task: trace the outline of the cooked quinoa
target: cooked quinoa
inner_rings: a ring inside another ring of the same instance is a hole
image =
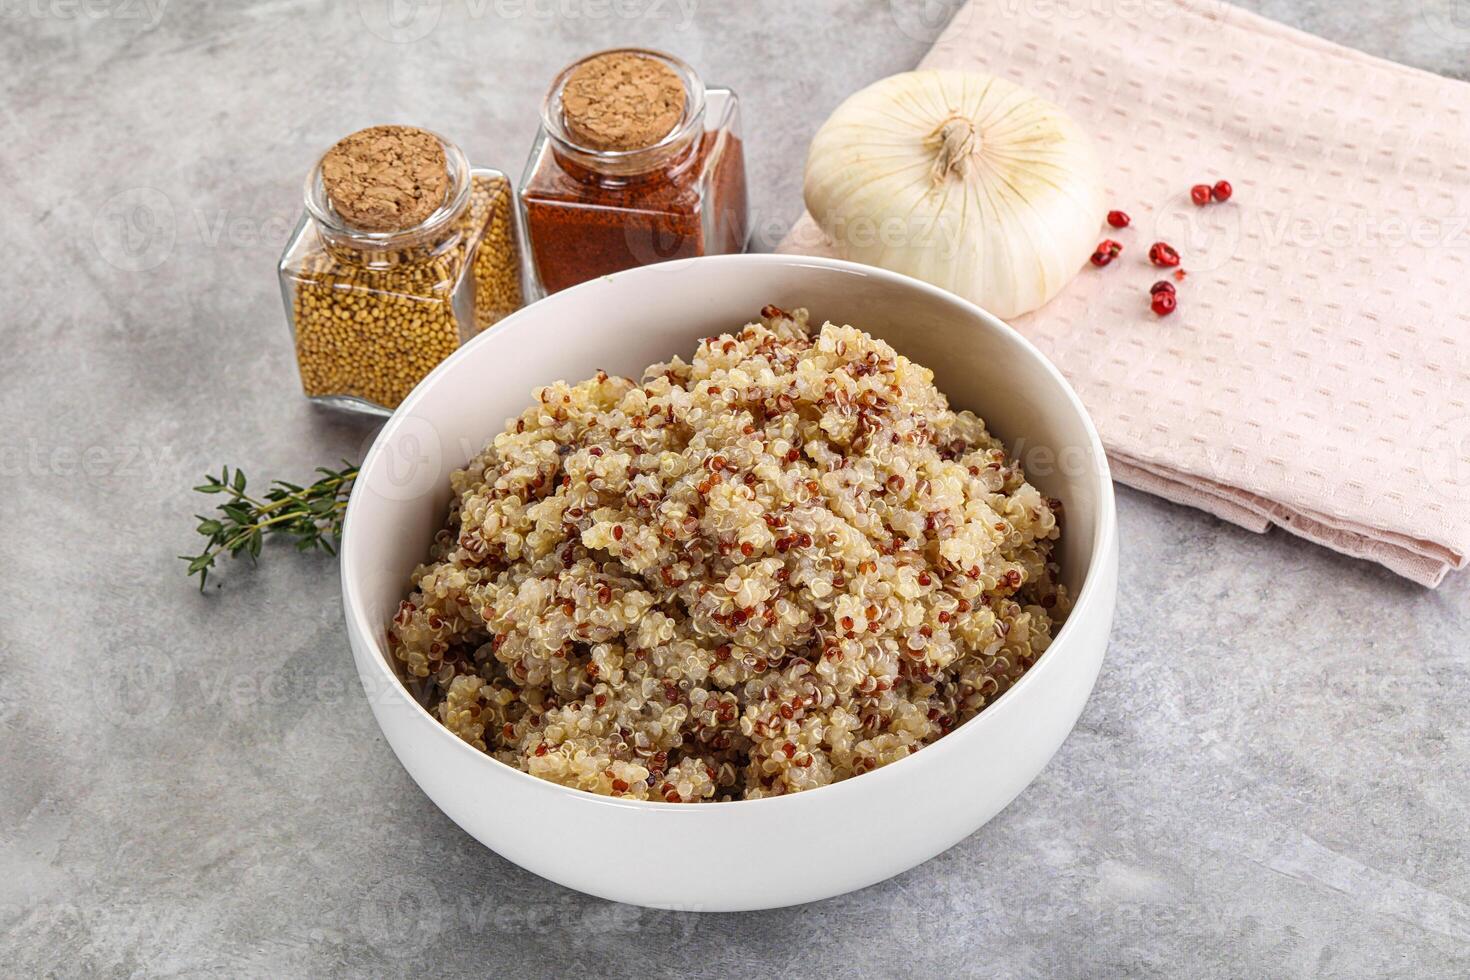
[[[602,373],[577,385],[552,384],[452,480],[451,511],[387,633],[410,688],[449,730],[480,750],[535,776],[594,793],[675,802],[751,799],[816,788],[901,759],[965,723],[1016,681],[1047,648],[1069,602],[1052,559],[1061,507],[1039,493],[975,414],[952,411],[926,370],[855,327],[827,324],[811,336],[806,314],[767,307],[760,322],[700,343],[690,364],[678,358],[649,368],[642,383]]]

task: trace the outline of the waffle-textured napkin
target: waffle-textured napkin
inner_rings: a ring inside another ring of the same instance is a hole
[[[1110,205],[1132,215],[1131,228],[1098,230],[1124,244],[1122,257],[1104,270],[1087,267],[1056,300],[1013,323],[1054,361],[1075,386],[1099,428],[1118,480],[1261,532],[1272,524],[1433,587],[1470,554],[1470,86],[1343,48],[1214,0],[1143,0],[1113,4],[972,0],[958,13],[920,66],[982,70],[1013,80],[1067,108],[1095,137],[1106,171]],[[1178,312],[1162,320],[1148,310],[1148,287],[1164,273],[1146,262],[1147,246],[1162,238],[1183,254]],[[831,247],[808,214],[796,225],[779,250],[832,255]],[[1234,185],[1233,200],[1197,209],[1189,200],[1189,185],[1220,178]]]

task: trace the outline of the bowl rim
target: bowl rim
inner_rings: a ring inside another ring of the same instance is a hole
[[[359,467],[359,475],[368,473],[386,445],[441,375],[449,371],[488,336],[504,336],[531,321],[528,311],[550,304],[546,311],[568,301],[568,297],[618,279],[676,272],[692,263],[821,268],[881,281],[953,304],[989,329],[1002,333],[1035,359],[1060,387],[1068,406],[1081,421],[1095,465],[1089,468],[1099,492],[1091,556],[1071,612],[1048,648],[1017,682],[963,725],[904,758],[853,777],[797,793],[748,800],[710,801],[691,804],[606,796],[552,782],[513,767],[477,749],[450,731],[412,696],[388,661],[389,654],[377,639],[376,626],[368,620],[351,571],[356,546],[352,531],[359,498],[350,496],[339,551],[343,606],[350,636],[368,647],[380,683],[388,684],[420,723],[428,722],[447,752],[461,752],[492,773],[518,780],[531,792],[568,799],[574,805],[606,806],[635,811],[694,814],[724,812],[725,808],[763,806],[769,808],[811,805],[802,801],[814,796],[835,802],[838,794],[877,792],[880,780],[893,781],[921,765],[940,765],[995,724],[1001,708],[1014,703],[1061,668],[1056,666],[1078,632],[1089,611],[1107,601],[1100,579],[1114,549],[1117,531],[1114,487],[1109,462],[1093,421],[1070,383],[1038,348],[1006,322],[964,298],[916,278],[880,268],[833,258],[773,253],[746,253],[683,259],[634,268],[570,287],[519,309],[462,345],[420,381],[379,430]]]

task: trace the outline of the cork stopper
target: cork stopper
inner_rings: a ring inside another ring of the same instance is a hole
[[[564,85],[561,98],[564,123],[573,140],[586,148],[607,151],[628,151],[651,147],[673,131],[683,117],[687,93],[683,81],[670,67],[652,56],[624,51],[612,51],[588,59],[574,69]]]
[[[375,126],[349,135],[333,146],[321,161],[323,187],[335,211],[352,227],[369,232],[399,232],[419,225],[444,203],[450,184],[447,161],[440,139],[425,130],[404,126]]]

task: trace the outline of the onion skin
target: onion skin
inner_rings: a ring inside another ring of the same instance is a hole
[[[1019,316],[1043,305],[1061,291],[1087,263],[1106,212],[1101,166],[1090,139],[1079,125],[1057,106],[1004,79],[969,71],[925,70],[890,76],[854,94],[838,107],[812,140],[804,178],[805,205],[842,257],[914,276],[949,290],[1003,318]]]

